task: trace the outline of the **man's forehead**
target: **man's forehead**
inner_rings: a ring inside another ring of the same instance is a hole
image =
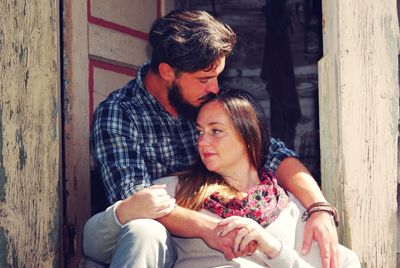
[[[194,77],[199,78],[212,78],[218,76],[223,70],[225,66],[225,58],[223,58],[218,60],[209,68],[192,73]]]

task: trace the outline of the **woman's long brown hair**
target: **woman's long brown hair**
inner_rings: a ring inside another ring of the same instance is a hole
[[[261,107],[248,92],[241,90],[225,90],[212,99],[207,102],[218,102],[222,104],[224,109],[236,130],[247,146],[249,159],[254,166],[259,170],[262,166],[268,156],[269,140],[270,139],[265,115]],[[178,205],[195,210],[201,209],[205,198],[218,191],[220,195],[226,198],[243,196],[240,192],[226,183],[220,175],[213,172],[208,171],[202,162],[199,160],[187,170],[177,174],[179,179],[177,185],[175,198]]]

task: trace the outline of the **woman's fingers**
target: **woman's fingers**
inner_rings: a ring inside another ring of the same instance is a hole
[[[249,232],[243,239],[240,244],[239,249],[240,251],[244,250],[251,241],[255,241],[256,239],[256,233],[254,232]]]
[[[218,226],[225,226],[223,230],[220,235],[220,236],[224,236],[228,233],[235,229],[244,227],[248,224],[245,218],[235,217],[229,217],[231,218],[227,218],[219,222]]]
[[[244,237],[249,234],[248,229],[244,227],[240,229],[235,238],[234,243],[234,250],[235,252],[239,251],[239,247],[241,247],[241,244]]]
[[[227,218],[226,218],[220,221],[218,224],[220,226],[226,225],[235,221],[237,221],[243,218],[236,216],[232,216]]]
[[[175,201],[177,201],[173,198],[165,202],[159,206],[158,210],[156,213],[155,218],[160,218],[165,216],[169,214],[174,210],[175,206]]]

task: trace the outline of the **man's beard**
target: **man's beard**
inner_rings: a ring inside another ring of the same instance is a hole
[[[174,81],[172,85],[169,89],[168,95],[168,99],[170,103],[175,109],[178,113],[179,114],[181,114],[188,119],[192,119],[192,120],[196,119],[197,114],[199,109],[199,107],[194,106],[186,101],[183,97],[181,87]]]

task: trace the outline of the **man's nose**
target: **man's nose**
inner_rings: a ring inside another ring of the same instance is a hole
[[[213,78],[211,82],[210,80],[210,83],[207,89],[207,91],[211,93],[216,94],[219,92],[218,80],[216,77],[214,80]]]

